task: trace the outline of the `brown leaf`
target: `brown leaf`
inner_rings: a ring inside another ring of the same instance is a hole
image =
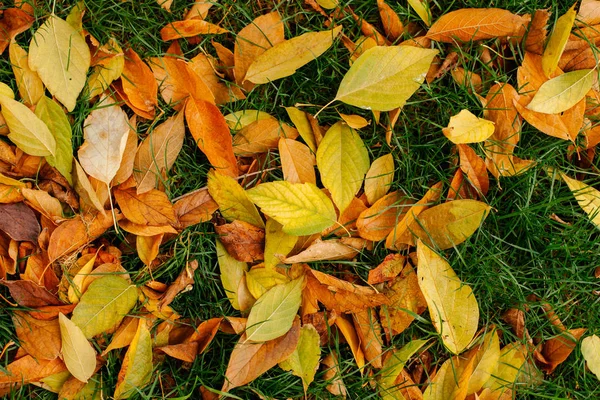
[[[546,43],[547,33],[547,24],[551,13],[547,10],[536,10],[529,26],[525,42],[525,51],[542,56],[544,49],[544,43]]]
[[[134,188],[123,190],[118,189],[114,191],[115,200],[119,205],[124,216],[130,221],[140,225],[146,225],[159,226],[176,223],[176,217],[173,210],[173,206],[164,192],[154,189],[139,195]]]
[[[212,218],[212,214],[218,209],[218,205],[212,198],[208,192],[208,188],[203,188],[203,189],[189,193],[181,197],[174,203],[173,207],[182,229],[199,223],[208,221]]]
[[[406,194],[400,191],[395,191],[384,196],[378,200],[369,208],[361,212],[356,222],[359,235],[364,238],[369,240],[378,241],[385,239],[395,227],[403,218],[413,203],[411,199],[407,198]]]
[[[383,261],[375,268],[369,271],[368,280],[369,285],[373,285],[394,280],[402,271],[406,262],[406,257],[399,254],[388,254]]]
[[[158,306],[161,308],[170,304],[175,298],[179,294],[192,289],[194,282],[194,276],[195,272],[198,267],[198,260],[191,260],[182,270],[178,276],[172,284],[168,288],[161,298]]]
[[[600,2],[597,0],[582,0],[577,16],[577,20],[579,24],[586,25],[592,25],[600,23]]]
[[[52,360],[57,358],[61,351],[61,341],[60,328],[58,323],[58,319],[42,320],[37,320],[27,313],[15,311],[12,316],[15,327],[15,331],[19,340],[21,347],[29,354],[37,359]]]
[[[431,26],[426,36],[433,40],[450,43],[455,43],[456,40],[464,42],[487,39],[504,37],[517,35],[524,25],[529,22],[527,16],[518,16],[506,10],[494,8],[463,8],[443,15]]]
[[[158,101],[157,97],[158,85],[150,68],[145,64],[134,50],[130,49],[125,51],[125,62],[122,77],[120,80],[123,92],[134,107],[144,111],[149,114],[139,116],[145,117],[149,115],[153,118]]]
[[[578,328],[563,332],[557,336],[543,343],[542,354],[547,363],[546,365],[542,365],[541,369],[546,373],[550,374],[555,370],[557,366],[564,362],[575,348],[580,338],[587,330],[586,328]]]
[[[61,305],[62,303],[59,299],[43,287],[31,281],[23,280],[12,281],[0,280],[0,285],[3,285],[7,287],[13,299],[20,305],[24,307],[40,307],[50,305]]]
[[[229,129],[223,116],[218,108],[214,105],[206,101],[190,99],[187,103],[185,110],[185,116],[191,133],[199,148],[206,156],[213,167],[223,174],[236,178],[238,174],[237,161],[233,152],[232,138]]]
[[[353,314],[353,320],[366,361],[374,368],[380,369],[382,366],[382,345],[381,326],[376,316],[376,312],[371,308]]]
[[[216,233],[220,235],[219,239],[229,254],[238,261],[247,262],[252,262],[263,259],[264,255],[263,253],[265,240],[265,234],[264,230],[246,222],[235,219],[232,223],[215,226]]]
[[[484,160],[476,154],[474,150],[469,146],[465,144],[459,144],[458,147],[460,158],[460,168],[467,176],[470,182],[478,191],[482,196],[486,195],[489,189],[489,179],[487,169]]]
[[[199,35],[214,34],[220,34],[227,33],[227,30],[203,20],[195,19],[188,19],[186,20],[173,22],[161,29],[160,34],[163,41],[168,41],[186,37],[191,37]]]
[[[184,340],[184,342],[161,347],[158,349],[173,357],[188,362],[193,362],[198,354],[203,353],[206,349],[218,331],[222,322],[223,318],[212,318],[212,319],[202,322],[196,329],[193,334]]]
[[[14,240],[19,241],[28,241],[36,243],[40,232],[40,226],[35,215],[31,209],[22,203],[16,203],[14,204],[0,204],[0,230],[2,230]]]
[[[236,345],[231,355],[225,376],[225,381],[221,390],[226,393],[233,388],[247,384],[289,356],[295,349],[298,342],[300,330],[300,323],[297,317],[287,334],[278,338],[262,343],[251,343],[246,341],[245,335],[241,336],[240,340]]]
[[[344,244],[343,241],[335,239],[323,241],[317,238],[307,249],[291,257],[287,257],[281,261],[286,264],[290,264],[310,262],[326,260],[350,260],[357,256],[360,249]]]
[[[332,352],[327,355],[322,361],[322,364],[328,369],[324,371],[323,378],[330,383],[325,387],[329,392],[335,396],[340,396],[344,398],[348,395],[348,391],[342,379],[341,374],[339,363],[336,355]]]

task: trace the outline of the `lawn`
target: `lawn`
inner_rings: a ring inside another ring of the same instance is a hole
[[[561,332],[547,315],[548,305],[567,329],[587,328],[585,335],[600,334],[600,233],[561,178],[548,170],[552,168],[600,189],[598,162],[591,152],[582,152],[582,157],[592,154],[591,160],[578,159],[571,142],[548,136],[524,121],[515,155],[536,164],[516,176],[490,177],[490,189],[481,200],[491,207],[488,217],[468,240],[442,253],[462,282],[471,287],[480,307],[479,327],[497,326],[503,345],[522,340],[503,316],[510,309],[522,309],[529,336],[536,345],[555,337]],[[336,101],[318,113],[318,124],[329,127],[340,120],[340,113],[365,117],[371,123],[358,131],[372,160],[391,153],[395,161],[395,174],[390,190],[401,190],[417,202],[435,182],[443,181],[443,202],[457,168],[458,156],[454,146],[442,133],[450,118],[465,109],[482,118],[485,108],[480,100],[495,83],[510,83],[517,89],[517,69],[524,59],[524,48],[518,41],[500,45],[496,38],[454,46],[433,42],[432,47],[439,49],[442,62],[451,50],[458,54],[458,66],[482,76],[480,94],[454,80],[449,71],[421,86],[402,108],[388,144],[386,140],[387,115],[382,112],[379,124],[375,122],[373,112]],[[188,261],[198,260],[193,289],[179,294],[171,304],[182,320],[193,325],[214,317],[241,317],[241,312],[233,308],[222,283],[215,245],[217,235],[211,221],[189,226],[161,245],[158,261],[149,274],[125,231],[110,228],[101,238],[124,251],[121,262],[135,284],[141,287],[151,280],[171,284]],[[288,77],[253,87],[244,99],[219,105],[223,115],[242,110],[261,110],[292,126],[285,108],[295,106],[313,115],[336,96],[337,88],[350,67],[348,50],[338,38],[326,52]],[[170,22],[182,20],[191,1],[174,0],[169,12],[152,0],[86,0],[82,26],[102,44],[113,38],[125,49],[132,48],[144,60],[165,55],[170,43],[162,40],[159,31]],[[178,398],[194,399],[220,392],[232,350],[240,336],[218,331],[208,348],[190,364],[155,351],[151,383],[135,391],[130,399]],[[308,32],[327,30],[326,19],[301,0],[219,0],[209,11],[207,20],[231,32],[220,35],[199,35],[197,40],[178,40],[185,60],[202,53],[217,56],[211,40],[233,50],[236,34],[258,16],[277,10],[284,21],[286,40]],[[587,369],[578,345],[566,360],[549,375],[537,370],[523,374],[515,392],[518,399],[600,399],[600,386],[597,377]],[[301,379],[276,366],[247,385],[231,390],[229,397],[242,399],[335,398],[326,388],[325,368],[320,368],[305,394]],[[181,152],[163,181],[165,192],[171,201],[205,186],[211,165],[188,131]],[[321,350],[321,358],[332,352],[340,359],[340,373],[351,399],[380,399],[374,383],[380,371],[367,367],[362,375],[345,340],[337,330],[332,330],[330,340]],[[351,260],[310,262],[311,268],[343,278],[348,272],[366,283],[368,274],[391,253],[380,240]],[[450,356],[426,312],[422,314],[403,332],[390,338],[383,350],[398,349],[415,339],[429,340],[430,373]],[[362,35],[360,23],[363,19],[383,31],[376,0],[339,1],[353,8],[356,19],[345,9],[333,18],[349,39],[356,40]],[[11,317],[23,307],[15,307],[7,288],[0,286],[0,294],[5,298],[0,309],[0,348],[5,348],[0,361],[0,371],[14,359],[18,341]],[[571,7],[570,2],[543,0],[499,0],[492,5],[522,16],[543,9],[551,10],[550,27]],[[58,0],[54,2],[37,1],[33,26],[16,37],[17,42],[27,49],[33,34],[52,11],[64,20],[75,2]],[[104,398],[112,396],[123,360],[123,351],[110,352],[96,377],[105,389]],[[83,143],[83,122],[96,106],[80,97],[69,116],[73,131],[72,145],[75,152]],[[452,11],[469,7],[489,7],[491,3],[481,0],[431,0],[432,21]],[[262,181],[279,181],[284,179],[277,150],[257,158]],[[412,22],[410,35],[417,35],[425,25],[405,0],[387,2],[406,26]],[[56,399],[56,393],[28,384],[5,396],[9,399]],[[139,135],[177,113],[159,96],[157,120],[137,119]],[[16,92],[17,88],[7,49],[0,59],[0,79]],[[484,155],[483,142],[471,145],[479,155]],[[107,336],[98,340],[98,349],[106,345]],[[245,179],[248,189],[259,179]],[[418,359],[409,365],[414,369],[419,365]],[[134,113],[124,106],[129,117]]]

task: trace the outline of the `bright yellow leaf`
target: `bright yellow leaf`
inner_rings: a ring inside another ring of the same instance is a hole
[[[393,181],[395,168],[392,154],[387,154],[374,160],[365,177],[364,191],[368,202],[372,205],[378,200],[387,194]]]
[[[565,181],[581,207],[586,213],[595,226],[600,229],[600,191],[580,181],[573,179],[562,173],[560,173],[561,178]]]
[[[592,87],[594,81],[594,77],[597,72],[595,69],[584,69],[565,73],[547,81],[540,87],[531,101],[526,107],[533,111],[545,114],[557,114],[567,110],[574,106],[581,100],[582,100]]]
[[[451,117],[447,128],[442,129],[443,133],[449,140],[455,144],[461,144],[482,142],[490,137],[494,132],[494,123],[485,119],[477,117],[468,110],[465,109],[460,111],[457,115]]]
[[[575,8],[577,4],[577,1],[568,11],[557,20],[546,46],[542,58],[542,68],[546,76],[550,77],[557,67],[561,56],[564,50],[573,26],[575,20],[576,14]]]

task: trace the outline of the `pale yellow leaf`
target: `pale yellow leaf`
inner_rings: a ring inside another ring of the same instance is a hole
[[[290,281],[289,278],[273,269],[268,269],[259,265],[252,268],[250,271],[246,272],[246,284],[248,289],[254,298],[258,299],[271,288],[279,284],[284,284]]]
[[[100,59],[92,66],[92,70],[87,82],[87,96],[91,99],[103,93],[109,87],[111,83],[122,75],[125,62],[125,57],[123,51],[115,39],[112,36],[105,45],[101,46],[97,51],[102,54]]]
[[[469,360],[462,360],[458,357],[451,357],[443,363],[441,367],[437,370],[436,375],[430,380],[426,389],[423,394],[423,400],[453,399],[454,400],[464,400],[466,396],[470,376],[473,370],[473,359]]]
[[[247,191],[249,198],[267,215],[283,225],[282,230],[286,233],[297,236],[309,235],[320,232],[336,222],[336,214],[332,202],[321,190],[311,183],[293,184],[283,181],[262,183]]]
[[[73,111],[77,99],[86,82],[87,72],[90,65],[91,58],[89,49],[83,37],[73,27],[63,20],[52,14],[40,28],[35,33],[30,43],[29,54],[29,68],[37,73],[48,89],[69,111]]]
[[[42,82],[37,73],[31,70],[28,63],[28,54],[16,41],[12,41],[9,47],[9,55],[16,81],[18,90],[21,97],[25,103],[31,106],[36,105],[39,100],[44,94],[44,87]]]
[[[595,374],[598,379],[600,379],[600,339],[597,335],[593,335],[587,337],[582,340],[581,345],[581,351],[583,356],[586,361],[587,367]]]
[[[491,331],[484,335],[482,343],[469,351],[469,352],[473,351],[477,352],[474,356],[475,359],[473,372],[470,378],[468,387],[467,394],[477,393],[496,371],[500,356],[500,344],[496,328]]]
[[[325,260],[346,260],[353,259],[359,252],[358,250],[345,244],[341,241],[337,239],[322,241],[317,238],[309,247],[298,254],[284,259],[283,262],[289,264],[311,262]]]
[[[297,236],[286,234],[282,229],[282,225],[272,218],[269,218],[266,223],[265,234],[264,265],[266,269],[271,269],[281,262],[279,257],[286,257],[294,247],[298,239]]]
[[[408,0],[408,3],[426,25],[426,26],[430,26],[432,21],[432,17],[429,6],[428,0]]]
[[[581,100],[582,100],[591,88],[594,82],[594,77],[597,72],[595,69],[586,69],[582,70],[578,70],[559,75],[555,78],[549,80],[540,87],[531,101],[526,107],[533,111],[545,114],[557,114],[567,110],[574,106]]]
[[[297,69],[315,59],[325,52],[333,43],[342,30],[341,25],[331,30],[319,32],[309,32],[278,44],[259,55],[249,67],[244,79],[256,84],[262,84],[289,76],[295,73]]]
[[[573,179],[562,173],[560,173],[561,178],[565,181],[581,207],[586,213],[595,226],[600,229],[600,191],[580,181]]]
[[[86,202],[88,206],[92,206],[99,211],[105,214],[104,207],[92,185],[88,177],[81,166],[77,160],[74,160],[74,165],[75,167],[73,172],[74,178],[74,188],[80,197],[80,205]]]
[[[62,343],[62,350],[63,359],[68,370],[74,377],[83,382],[87,382],[94,372],[96,367],[96,353],[92,346],[88,341],[80,328],[63,314],[59,312],[59,321]]]
[[[369,168],[369,158],[367,149],[357,132],[345,124],[338,122],[328,130],[318,148],[316,158],[323,185],[330,191],[333,201],[341,214],[345,210],[362,186],[363,180]]]
[[[525,355],[526,357],[527,352],[526,348],[520,343],[510,343],[501,349],[497,370],[483,386],[483,388],[488,388],[491,392],[495,392],[496,398],[500,398],[501,395],[512,390],[517,380],[519,374],[526,362]]]
[[[246,340],[254,342],[265,342],[277,338],[286,334],[291,328],[301,303],[302,292],[305,282],[304,276],[284,284],[277,285],[268,290],[253,306],[248,317],[246,333]]]
[[[297,129],[300,135],[312,152],[316,154],[317,145],[312,127],[306,113],[302,111],[295,107],[286,107],[287,114],[294,125]]]
[[[454,354],[458,354],[467,347],[473,338],[477,330],[479,318],[479,310],[477,301],[470,286],[462,283],[450,266],[444,259],[420,241],[417,244],[418,267],[417,272],[419,285],[427,303],[432,322],[447,349]]]
[[[226,295],[235,310],[240,310],[240,305],[238,299],[238,288],[243,277],[248,268],[247,264],[234,259],[226,250],[218,239],[216,242],[216,250],[220,273],[221,282]]]
[[[271,115],[265,112],[257,110],[246,109],[228,114],[224,116],[226,122],[230,129],[236,131],[240,130],[253,123],[262,120],[266,119],[273,118]]]
[[[485,119],[477,117],[468,110],[464,109],[457,114],[451,117],[447,128],[442,129],[444,135],[452,142],[456,144],[461,144],[482,142],[490,137],[494,132],[494,123]]]
[[[576,14],[575,8],[578,3],[574,3],[568,11],[558,19],[549,38],[542,56],[542,68],[546,76],[550,77],[552,73],[556,70],[560,58],[565,48],[575,20]]]
[[[285,180],[291,183],[303,183],[308,182],[316,185],[316,179],[314,167],[315,162],[315,158],[309,147],[295,140],[286,138],[280,138],[278,147],[281,161],[281,165]]]
[[[386,111],[402,107],[410,97],[421,85],[438,50],[425,49],[412,46],[378,46],[369,49],[362,54],[353,64],[342,80],[337,93],[335,99],[351,105],[367,109]]]
[[[394,159],[391,153],[380,157],[373,161],[365,177],[364,190],[368,203],[372,205],[378,200],[387,194],[393,181],[395,168]]]
[[[82,287],[83,282],[93,269],[97,254],[96,252],[83,266],[72,279],[69,283],[68,294],[68,300],[73,304],[77,304],[83,292]]]
[[[320,335],[312,324],[306,324],[300,328],[300,337],[295,350],[288,358],[278,364],[283,370],[287,371],[291,370],[294,375],[301,378],[304,388],[305,393],[311,383],[314,379],[319,363],[321,351],[320,344]]]
[[[125,399],[138,393],[140,389],[150,382],[153,368],[152,357],[152,338],[145,323],[139,323],[137,331],[124,357],[120,372],[119,373],[114,395],[114,400]]]

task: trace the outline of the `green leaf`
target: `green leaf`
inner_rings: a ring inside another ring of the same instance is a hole
[[[121,369],[118,375],[118,379],[114,395],[115,400],[128,398],[132,395],[138,393],[140,389],[149,383],[152,375],[153,366],[152,359],[152,339],[144,321],[138,324],[137,331],[124,357]]]
[[[238,300],[237,293],[240,282],[248,268],[247,264],[233,258],[226,250],[219,240],[216,240],[216,252],[219,265],[221,282],[225,291],[227,297],[235,310],[240,310],[240,306]]]
[[[557,114],[567,110],[576,105],[588,92],[592,87],[594,80],[595,69],[584,69],[565,73],[547,81],[541,86],[531,101],[526,107],[533,111],[548,114]]]
[[[236,180],[230,177],[211,170],[208,174],[208,190],[211,196],[218,205],[222,215],[227,221],[240,220],[264,229],[264,223],[257,209],[250,199],[246,191],[238,184]]]
[[[330,192],[333,200],[341,215],[361,188],[365,176],[370,166],[368,151],[360,137],[351,127],[338,121],[326,133],[318,148],[316,156],[317,164],[323,184]]]
[[[321,351],[320,344],[320,338],[319,334],[313,325],[308,324],[301,327],[299,340],[295,351],[285,360],[278,364],[283,370],[287,371],[291,370],[294,375],[301,378],[304,388],[305,393],[314,379],[316,371],[319,365]]]
[[[271,269],[280,263],[280,259],[275,255],[287,256],[294,247],[298,239],[297,236],[287,234],[282,230],[283,226],[271,217],[266,223],[265,236],[264,263],[266,269]]]
[[[28,107],[4,95],[0,95],[0,104],[2,107],[2,113],[10,132],[8,136],[10,140],[26,153],[35,156],[55,156],[57,148],[56,140],[44,122],[37,117]]]
[[[343,29],[340,25],[331,30],[318,32],[309,32],[277,44],[258,56],[249,67],[244,79],[257,84],[262,84],[289,76],[295,73],[297,69],[305,65],[318,57],[331,47],[334,41]]]
[[[65,21],[52,14],[40,28],[35,33],[30,43],[29,54],[29,65],[32,71],[36,71],[47,88],[69,111],[73,111],[78,97],[85,84],[91,59],[89,48],[80,33]]]
[[[586,213],[593,224],[600,230],[600,191],[580,181],[573,179],[561,172],[560,175],[567,185],[575,197],[575,198],[581,207]]]
[[[309,235],[320,232],[336,222],[336,214],[332,202],[321,190],[311,183],[293,184],[282,181],[261,184],[247,191],[249,198],[267,215],[283,225],[282,230],[286,233],[297,236]]]
[[[342,80],[335,99],[351,105],[363,108],[381,111],[388,111],[403,106],[411,95],[418,89],[423,81],[438,50],[424,49],[411,46],[376,46],[368,50],[357,59]]]
[[[470,286],[462,283],[450,266],[444,259],[420,241],[417,245],[418,268],[417,272],[418,282],[427,303],[432,322],[446,347],[451,353],[458,354],[468,346],[477,331],[479,316],[478,304]]]
[[[84,331],[83,332],[88,339],[98,334],[105,332],[119,324],[121,321],[137,302],[138,295],[135,286],[130,284],[124,279],[120,277],[112,275],[108,275],[94,281],[88,288],[81,298],[77,306],[74,310],[71,320]]]
[[[62,352],[63,360],[67,368],[72,375],[80,381],[87,382],[94,372],[96,367],[96,353],[80,328],[63,314],[59,312],[59,322],[62,344]]]
[[[42,96],[36,106],[35,115],[43,121],[49,129],[56,141],[56,155],[47,157],[48,162],[53,166],[72,184],[72,180],[71,175],[73,163],[73,158],[72,135],[71,126],[67,117],[62,108],[55,102],[46,96]]]
[[[428,342],[425,340],[413,340],[399,350],[394,351],[387,359],[382,368],[378,384],[380,390],[380,394],[383,400],[396,400],[404,398],[400,392],[399,386],[395,383],[397,378],[409,359]]]
[[[587,337],[582,340],[581,345],[581,351],[583,356],[586,361],[588,368],[595,374],[598,379],[600,379],[600,339],[597,335],[593,335]]]
[[[265,342],[282,336],[289,331],[295,318],[301,303],[302,291],[305,279],[303,275],[302,277],[294,280],[287,283],[274,286],[258,299],[252,308],[248,317],[246,325],[247,327],[246,332],[247,340],[254,342]]]

